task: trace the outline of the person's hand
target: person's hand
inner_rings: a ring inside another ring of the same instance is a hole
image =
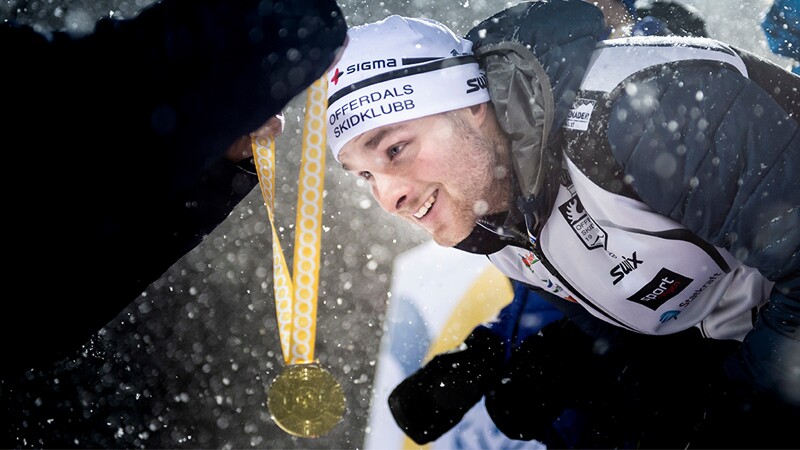
[[[284,115],[280,114],[270,118],[267,122],[255,131],[251,133],[251,136],[256,137],[268,137],[270,136],[275,137],[279,135],[283,132],[285,125],[285,120]]]
[[[554,437],[552,423],[567,407],[574,406],[577,393],[582,387],[576,380],[580,373],[587,377],[595,376],[587,366],[580,367],[591,355],[586,351],[589,346],[576,344],[576,338],[580,333],[568,321],[561,320],[543,328],[539,334],[529,336],[518,347],[514,348],[510,358],[498,380],[487,392],[485,403],[488,414],[498,429],[511,439],[524,440],[536,439],[543,442],[551,442]]]
[[[503,350],[500,338],[484,327],[478,327],[470,335],[459,350],[438,355],[416,372],[409,376],[394,389],[388,399],[390,410],[399,427],[413,440],[420,445],[436,440],[460,421],[463,417],[484,395],[489,386],[495,382],[495,375],[503,363]]]
[[[249,135],[245,135],[240,137],[230,145],[224,156],[230,161],[237,162],[241,161],[252,156],[252,150],[251,139],[257,137],[274,137],[278,136],[283,132],[285,125],[284,115],[280,114],[272,117],[260,127]]]

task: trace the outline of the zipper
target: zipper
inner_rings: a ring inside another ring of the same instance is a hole
[[[483,220],[478,220],[476,223],[483,228],[501,237],[514,240],[516,244],[521,244],[521,246],[528,247],[529,245],[527,234],[512,227],[497,227]]]

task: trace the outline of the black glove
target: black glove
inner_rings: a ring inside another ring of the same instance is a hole
[[[768,448],[772,449],[787,448],[800,449],[800,438],[795,427],[800,423],[800,408],[772,395],[754,389],[746,379],[746,373],[739,352],[734,352],[724,360],[724,364],[715,375],[717,380],[713,384],[712,397],[706,409],[703,422],[699,426],[693,441],[697,448]]]
[[[392,392],[388,399],[389,407],[399,427],[415,442],[420,445],[436,440],[461,420],[465,413],[479,401],[493,382],[498,371],[503,362],[503,344],[500,338],[484,327],[477,327],[465,341],[463,349],[435,356],[430,362],[399,384]]]
[[[567,448],[629,448],[634,447],[683,448],[692,443],[695,429],[702,421],[708,406],[717,371],[723,359],[738,343],[706,340],[694,329],[668,336],[650,336],[629,332],[621,332],[598,338],[589,337],[568,320],[562,320],[546,327],[537,335],[528,337],[512,354],[506,370],[486,395],[486,409],[498,428],[511,439],[538,440],[550,447]]]
[[[708,417],[709,410],[714,406],[716,393],[724,391],[722,376],[722,361],[739,346],[738,341],[709,339],[703,337],[697,328],[691,328],[671,335],[657,336],[630,334],[620,338],[609,359],[609,366],[615,367],[619,396],[616,405],[619,416],[625,420],[628,430],[620,434],[626,440],[622,443],[634,443],[643,448],[697,448],[698,440],[697,430]],[[712,440],[699,447],[720,447],[721,441]]]
[[[597,362],[592,350],[593,341],[567,320],[560,320],[543,328],[539,334],[530,336],[513,351],[506,369],[486,395],[485,403],[488,412],[498,429],[511,439],[526,440],[536,439],[550,447],[567,447],[554,426],[554,422],[566,409],[588,401],[597,401],[597,398],[588,398],[584,393],[586,380],[599,376],[592,368]]]

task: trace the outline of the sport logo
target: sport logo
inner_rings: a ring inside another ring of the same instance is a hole
[[[569,201],[559,206],[560,211],[578,237],[581,238],[585,246],[590,250],[598,248],[606,248],[608,238],[606,233],[586,212],[580,200],[577,196],[573,196]]]
[[[616,266],[609,271],[610,275],[614,278],[613,285],[615,285],[622,281],[625,276],[638,268],[640,264],[643,264],[643,260],[638,259],[635,251],[630,258],[624,256],[621,263]]]
[[[358,63],[347,66],[344,72],[341,72],[337,66],[335,72],[331,80],[337,86],[340,78],[346,74],[350,74],[361,71],[385,68],[397,67],[397,60],[393,58],[385,59],[357,62]]]
[[[531,266],[537,262],[539,261],[531,251],[527,256],[519,255],[524,265],[533,273],[534,271],[532,267]]]
[[[339,78],[344,74],[337,68],[336,67],[334,75],[331,79],[331,81],[335,84],[333,85],[338,85]]]
[[[645,306],[655,311],[667,301],[674,297],[684,290],[693,280],[664,268],[662,268],[651,281],[638,291],[626,299]]]
[[[355,72],[369,70],[385,68],[390,67],[397,67],[397,61],[393,58],[383,60],[383,59],[369,61],[365,61],[354,64],[347,66],[345,73],[347,74],[351,74]]]
[[[661,324],[665,323],[670,320],[677,320],[677,318],[681,311],[677,310],[669,310],[661,315],[660,319],[659,320]]]
[[[596,101],[582,98],[577,98],[573,104],[572,108],[568,113],[564,128],[569,129],[583,131],[587,131],[589,123]]]
[[[487,81],[486,76],[482,74],[478,77],[467,80],[467,85],[470,87],[466,91],[467,94],[478,91],[478,90],[487,88]]]
[[[554,294],[556,294],[571,302],[576,303],[576,300],[571,296],[566,294],[560,286],[549,279],[543,277],[535,271],[533,265],[539,262],[539,259],[535,256],[533,252],[529,252],[527,255],[518,254],[524,266],[528,268],[532,274],[536,276],[541,282],[541,286],[546,290]]]

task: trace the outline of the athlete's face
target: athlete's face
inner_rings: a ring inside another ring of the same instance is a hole
[[[364,178],[370,185],[374,197],[385,211],[403,218],[425,229],[439,245],[453,246],[468,236],[478,218],[484,215],[507,210],[510,186],[508,154],[504,138],[493,138],[487,131],[486,120],[495,120],[491,110],[484,104],[473,107],[385,126],[366,132],[347,143],[340,152],[339,159],[344,169]]]

